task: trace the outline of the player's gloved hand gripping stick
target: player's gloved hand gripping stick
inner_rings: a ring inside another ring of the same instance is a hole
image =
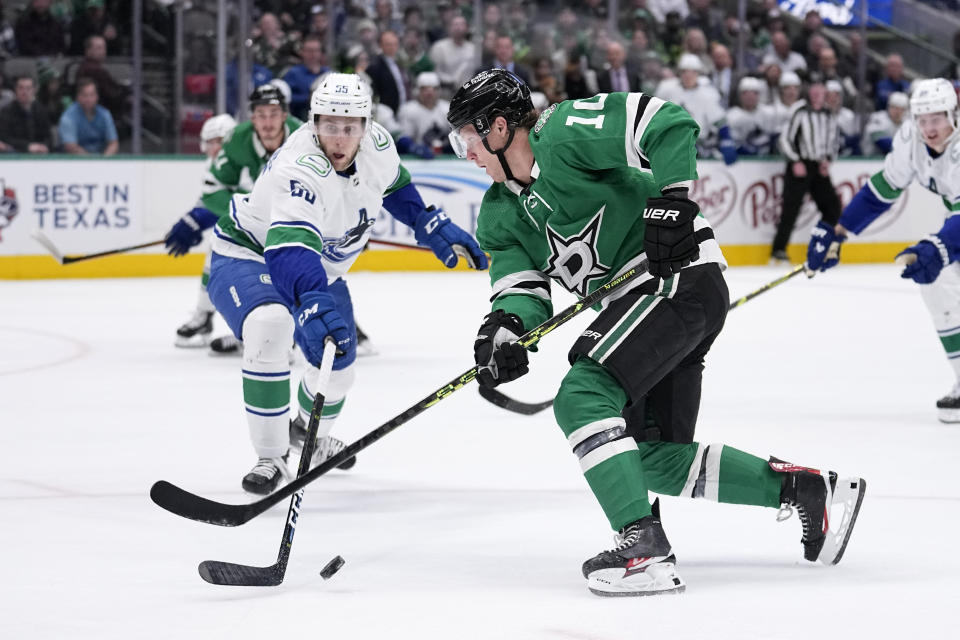
[[[226,504],[207,499],[188,492],[166,481],[157,481],[150,490],[151,499],[159,506],[175,514],[194,520],[222,526],[237,526],[247,522],[300,490],[308,484],[371,445],[395,429],[468,384],[476,378],[478,369],[474,366],[399,414],[365,435],[335,455],[297,479],[268,496],[249,504]],[[521,336],[517,341],[522,347],[527,348],[537,343],[542,337],[629,283],[647,271],[647,262],[643,263],[598,288],[591,293]]]

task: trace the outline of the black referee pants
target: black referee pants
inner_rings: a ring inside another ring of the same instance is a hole
[[[829,175],[823,177],[819,171],[819,162],[803,161],[806,168],[806,177],[793,176],[792,162],[787,163],[784,177],[783,202],[781,215],[772,247],[772,252],[786,250],[787,245],[805,196],[809,192],[824,220],[831,225],[837,224],[841,213],[841,205]]]

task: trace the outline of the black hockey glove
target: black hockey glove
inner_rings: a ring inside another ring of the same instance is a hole
[[[694,220],[699,212],[699,206],[688,198],[687,188],[666,191],[662,197],[648,199],[643,214],[645,225],[644,247],[649,263],[649,273],[655,277],[667,278],[677,273],[699,257],[699,247],[694,236]]]
[[[480,385],[487,387],[494,387],[501,383],[515,380],[528,372],[528,357],[526,349],[515,341],[524,333],[522,321],[514,314],[508,314],[501,310],[496,310],[485,316],[474,345],[475,361],[478,367],[477,379]]]

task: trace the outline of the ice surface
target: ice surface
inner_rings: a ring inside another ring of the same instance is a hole
[[[275,561],[286,508],[276,508],[241,528],[227,529],[182,520],[159,509],[148,498],[149,485],[161,478],[217,500],[245,502],[239,480],[254,462],[241,409],[239,361],[173,347],[175,328],[190,315],[195,279],[0,282],[0,551],[4,568],[0,590],[0,635],[4,638],[322,638],[508,638],[574,640],[664,639],[669,640],[949,637],[960,592],[960,560],[954,553],[960,517],[956,467],[960,428],[937,422],[933,402],[952,386],[953,378],[915,285],[898,279],[895,266],[842,266],[809,282],[800,276],[733,311],[707,362],[698,438],[866,478],[870,488],[843,563],[831,568],[803,562],[798,518],[777,524],[774,510],[665,498],[662,514],[689,590],[681,597],[603,599],[590,595],[580,574],[581,561],[613,543],[610,533],[549,410],[529,418],[494,407],[467,387],[362,452],[353,471],[331,473],[307,488],[286,582],[270,589],[215,587],[202,582],[195,568],[204,558],[269,566]],[[469,273],[359,274],[350,277],[358,319],[381,353],[358,361],[357,382],[334,433],[351,442],[471,367],[472,340],[489,298],[486,275]],[[529,376],[501,390],[527,402],[549,398],[564,372],[566,350],[591,313],[544,339]],[[784,272],[773,268],[738,268],[727,271],[732,294],[741,296]],[[328,582],[318,572],[337,553],[347,562]]]

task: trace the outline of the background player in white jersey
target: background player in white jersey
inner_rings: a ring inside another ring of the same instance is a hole
[[[825,100],[826,107],[835,114],[839,131],[839,156],[857,156],[861,155],[860,119],[858,115],[843,105],[843,98],[844,92],[842,83],[837,80],[829,80],[824,84],[826,89]]]
[[[434,152],[440,152],[446,143],[450,128],[446,118],[450,102],[439,98],[440,78],[435,72],[422,72],[416,77],[416,99],[408,101],[401,106],[397,115],[403,134],[411,139],[414,143],[433,148]]]
[[[772,106],[759,104],[760,96],[763,89],[763,82],[756,77],[744,76],[738,85],[739,106],[731,107],[726,114],[731,137],[735,144],[738,155],[768,155],[774,153],[773,145],[777,136],[775,117]]]
[[[884,155],[892,150],[894,137],[906,117],[909,105],[909,99],[907,95],[901,92],[894,92],[889,95],[886,109],[877,111],[871,114],[867,122],[864,133],[864,155]]]
[[[426,207],[401,162],[389,133],[372,121],[370,89],[354,74],[330,74],[311,98],[310,123],[294,132],[267,162],[251,193],[234,195],[229,212],[217,223],[209,290],[213,301],[237,337],[243,340],[243,394],[248,424],[258,462],[242,483],[245,490],[260,495],[272,492],[288,472],[284,458],[289,448],[290,368],[286,354],[293,337],[310,365],[302,379],[297,399],[302,417],[310,411],[325,337],[331,336],[339,346],[326,396],[314,464],[340,451],[343,444],[327,436],[354,378],[352,366],[356,356],[356,333],[349,291],[343,278],[367,242],[381,206],[401,222],[414,229],[417,242],[430,248],[447,267],[456,266],[459,251],[474,268],[486,269],[488,259],[471,236],[451,222],[441,210]]]
[[[778,94],[773,103],[774,118],[776,131],[781,135],[785,126],[788,122],[793,111],[801,102],[802,83],[800,78],[795,72],[783,72],[778,82]]]
[[[690,114],[700,127],[700,132],[697,143],[698,157],[703,158],[715,157],[719,154],[727,165],[733,164],[737,158],[735,144],[731,138],[725,112],[722,106],[720,94],[707,78],[701,75],[704,69],[700,58],[694,54],[682,54],[677,65],[680,78],[669,78],[659,84],[655,93],[657,97],[680,105]]]
[[[207,291],[207,283],[209,279],[210,258],[209,251],[205,261],[195,309],[191,318],[177,329],[176,347],[201,347],[207,344],[212,332],[212,321],[215,310]],[[177,257],[185,255],[190,249],[202,241],[202,232],[215,224],[218,216],[203,205],[202,199],[198,199],[195,207],[176,222],[165,237],[165,244],[169,254]],[[228,114],[220,114],[207,119],[202,126],[200,134],[200,147],[207,159],[205,170],[209,170],[222,147],[224,140],[236,126],[234,118]]]
[[[944,78],[917,82],[910,100],[911,119],[904,122],[894,139],[892,151],[885,157],[883,170],[873,175],[847,206],[835,227],[821,220],[813,230],[807,254],[808,275],[823,271],[837,264],[841,245],[849,233],[859,233],[890,207],[914,179],[941,198],[945,208],[945,222],[938,231],[900,253],[897,261],[909,262],[901,275],[918,283],[923,297],[957,380],[952,390],[937,402],[939,418],[945,422],[960,422],[960,266],[956,261],[960,255],[960,176],[960,138],[957,134],[958,122],[958,100],[953,85]]]

